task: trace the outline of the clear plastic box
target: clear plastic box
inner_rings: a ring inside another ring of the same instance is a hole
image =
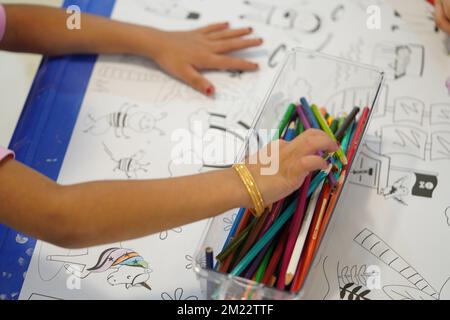
[[[378,69],[374,67],[303,49],[297,47],[289,53],[277,74],[268,93],[259,109],[251,130],[247,137],[245,145],[236,162],[240,162],[247,155],[256,152],[255,145],[264,145],[270,142],[273,136],[272,130],[276,129],[289,103],[296,102],[303,96],[320,107],[324,105],[331,114],[338,114],[342,112],[350,112],[354,106],[367,107],[372,109],[369,119],[376,113],[376,103],[383,83],[384,73]],[[243,278],[205,269],[205,249],[211,246],[216,256],[222,249],[229,232],[224,226],[224,219],[230,219],[238,209],[224,213],[210,220],[200,245],[196,252],[194,260],[194,269],[201,283],[201,287],[207,294],[207,299],[221,299],[241,300],[250,298],[254,300],[291,299],[301,299],[303,295],[303,290],[296,294],[278,290]]]

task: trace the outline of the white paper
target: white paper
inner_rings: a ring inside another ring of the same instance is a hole
[[[450,67],[442,33],[435,33],[429,5],[421,0],[383,1],[284,1],[282,6],[276,1],[230,1],[118,0],[113,15],[115,19],[154,26],[170,30],[187,29],[218,21],[231,21],[234,27],[252,25],[265,42],[263,46],[238,54],[261,63],[260,72],[238,74],[209,72],[205,75],[217,86],[217,98],[209,99],[159,71],[153,63],[140,58],[124,56],[101,57],[95,67],[58,181],[63,184],[102,179],[161,178],[210,170],[214,164],[203,160],[203,165],[177,166],[172,161],[171,150],[175,142],[171,138],[174,130],[182,128],[195,133],[192,122],[198,120],[206,126],[219,123],[225,128],[240,129],[242,122],[250,125],[280,63],[289,47],[299,46],[386,68],[387,80],[365,142],[351,174],[350,179],[307,283],[306,298],[328,298],[357,298],[450,298],[444,285],[450,274],[450,259],[446,253],[450,235],[450,203],[448,199],[450,152],[450,101],[446,80],[450,75]],[[38,241],[20,298],[99,299],[201,299],[203,294],[192,270],[192,257],[206,223],[200,222],[141,239],[81,250],[66,250]],[[333,103],[352,103],[364,98],[364,87],[335,94]],[[368,7],[374,4],[380,7],[382,29],[370,30],[366,27]],[[374,257],[376,241],[383,248],[391,250],[401,264],[395,267],[386,265],[386,260]],[[372,275],[373,270],[381,272],[381,288],[365,292]],[[118,261],[129,255],[135,257],[138,268],[121,265]],[[109,123],[119,122],[125,112],[130,119],[126,128],[115,128]],[[97,262],[104,251],[113,260],[98,268]],[[201,140],[220,133],[209,130],[198,135]],[[339,84],[351,70],[343,70],[334,80]],[[199,158],[198,150],[188,148],[182,152]],[[408,280],[414,272],[404,273],[407,266],[418,273]],[[363,240],[371,235],[369,248]]]

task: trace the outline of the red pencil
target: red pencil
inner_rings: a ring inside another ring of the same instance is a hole
[[[291,223],[289,230],[289,234],[281,264],[279,276],[277,282],[277,288],[281,290],[285,288],[286,276],[287,270],[295,245],[303,220],[303,216],[304,216],[307,198],[307,195],[311,180],[311,175],[308,175],[303,184],[301,188],[300,194],[298,198],[297,207],[293,217]]]
[[[357,126],[355,130],[355,133],[349,147],[347,154],[348,163],[348,167],[350,167],[359,144],[365,129],[367,122],[369,114],[370,109],[368,107],[364,107],[362,111],[360,118],[357,124]]]
[[[289,228],[285,228],[282,232],[281,236],[274,251],[272,255],[272,257],[266,269],[262,282],[263,283],[269,286],[272,286],[271,281],[272,283],[272,278],[279,263],[282,255],[289,232]]]
[[[292,282],[291,292],[298,292],[301,288],[306,277],[308,269],[311,264],[314,257],[317,239],[320,227],[322,224],[323,219],[331,194],[331,186],[327,183],[323,188],[321,196],[318,203],[305,245],[304,253],[302,255],[300,263],[298,265],[296,273]]]

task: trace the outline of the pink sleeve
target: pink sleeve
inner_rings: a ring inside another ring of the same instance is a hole
[[[11,151],[0,146],[0,162],[9,156],[14,157],[14,153]]]
[[[3,5],[0,4],[0,43],[3,38],[5,32],[6,26],[6,13],[4,8]]]

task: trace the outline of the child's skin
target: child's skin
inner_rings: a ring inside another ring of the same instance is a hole
[[[450,35],[450,0],[436,0],[435,3],[435,18],[437,26],[443,31]]]
[[[210,217],[237,207],[252,207],[252,201],[237,173],[232,169],[217,171],[186,177],[158,180],[126,181],[101,181],[62,186],[14,160],[8,159],[0,163],[0,222],[34,237],[68,248],[85,247],[140,237]],[[247,61],[222,55],[222,53],[259,45],[261,40],[244,39],[240,36],[252,33],[250,29],[230,30],[225,23],[190,32],[170,33],[148,28],[121,23],[86,15],[82,19],[82,29],[78,31],[69,31],[65,28],[66,16],[62,11],[42,7],[24,6],[6,6],[7,16],[7,28],[4,40],[0,45],[0,49],[31,52],[39,52],[49,55],[57,55],[73,53],[125,53],[141,55],[154,59],[164,70],[190,84],[201,92],[207,93],[210,83],[199,73],[198,69],[232,69],[255,70],[257,66]],[[269,176],[261,175],[261,164],[247,165],[258,185],[266,204],[272,203],[288,195],[299,188],[309,172],[327,168],[327,163],[317,155],[317,151],[335,152],[338,146],[323,132],[318,130],[309,130],[291,142],[280,141],[280,167],[277,173]]]

